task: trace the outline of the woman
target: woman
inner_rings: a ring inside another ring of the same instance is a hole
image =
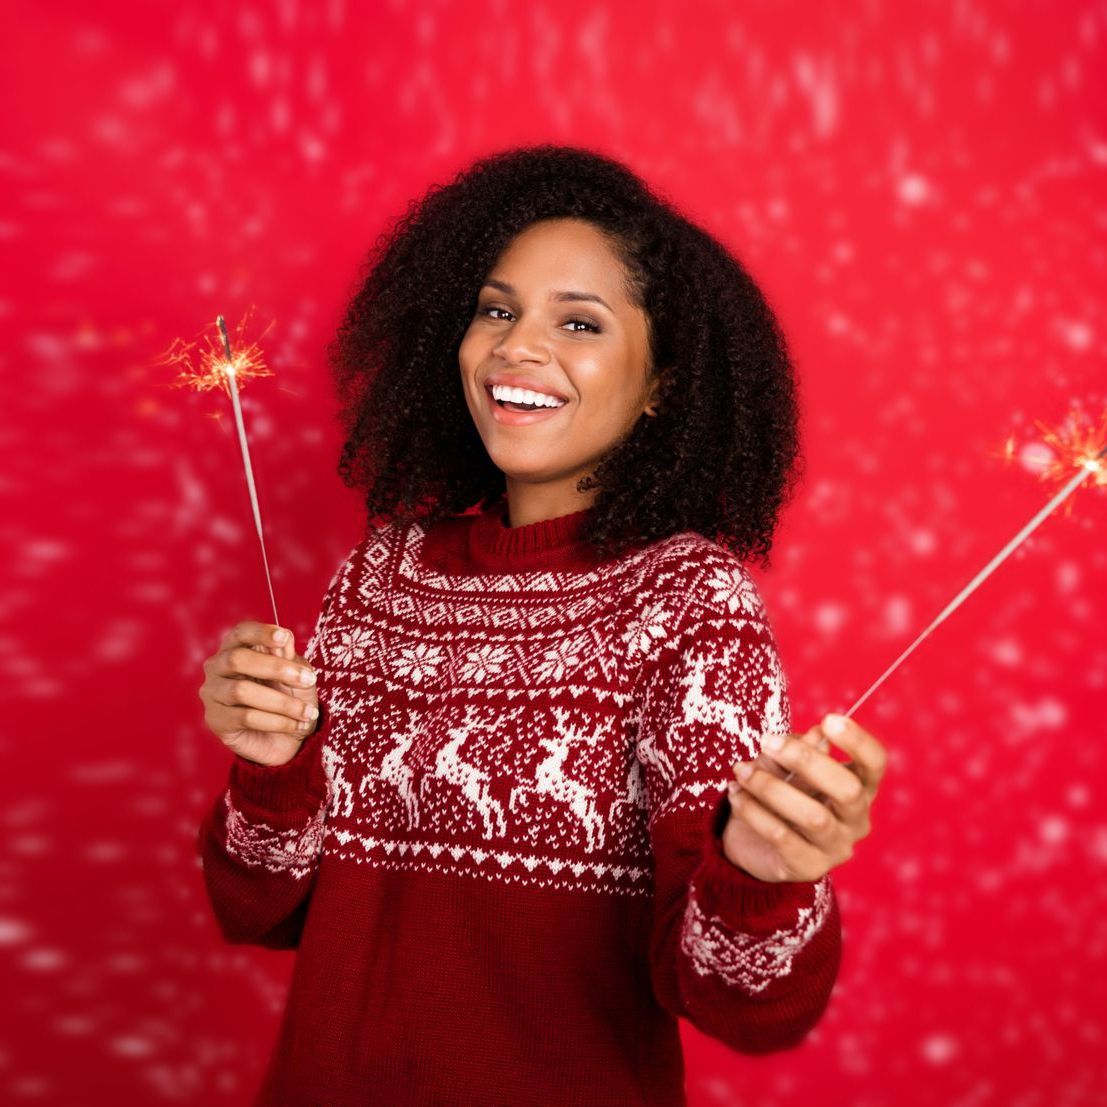
[[[249,620],[236,626],[205,665],[206,724],[235,755],[227,787],[205,819],[198,841],[208,893],[227,941],[299,949],[284,1019],[258,1104],[668,1105],[685,1103],[678,1017],[745,1054],[782,1050],[801,1042],[826,1008],[840,963],[840,917],[829,873],[869,831],[869,810],[885,766],[883,746],[853,722],[791,734],[786,683],[765,609],[743,557],[767,554],[799,453],[794,380],[783,336],[760,292],[736,260],[617,162],[582,148],[539,146],[491,155],[422,199],[380,240],[330,353],[349,433],[339,469],[348,484],[364,487],[371,526],[333,578],[303,657],[287,631]]]

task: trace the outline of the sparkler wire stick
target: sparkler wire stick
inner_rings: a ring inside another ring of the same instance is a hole
[[[1090,475],[1099,470],[1100,462],[1107,453],[1107,445],[1097,453],[1084,459],[1078,471],[1061,489],[992,559],[900,655],[843,715],[849,718],[869,697],[902,663],[926,637],[958,607],[1014,550],[1059,505]],[[794,770],[782,779],[789,781],[795,774]]]
[[[226,357],[226,364],[223,368],[229,387],[237,431],[254,518],[262,555],[263,563],[273,612],[274,624],[280,625],[266,552],[260,512],[236,380],[236,372],[224,317],[220,314],[217,318],[217,323],[221,336]]]
[[[1097,455],[1084,463],[1081,468],[1062,488],[992,559],[916,639],[844,714],[849,717],[911,653],[923,639],[963,602],[1026,537],[1098,467],[1098,463],[1107,453],[1106,446]]]

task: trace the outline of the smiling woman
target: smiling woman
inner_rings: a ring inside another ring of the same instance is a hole
[[[608,236],[583,219],[540,219],[519,234],[502,254],[480,290],[476,311],[459,346],[461,380],[471,415],[489,457],[504,476],[513,525],[582,510],[595,502],[596,491],[581,489],[600,461],[623,441],[643,414],[653,415],[657,382],[650,362],[647,314],[628,295],[624,267]],[[592,304],[594,315],[581,316],[579,304]],[[495,389],[507,390],[497,399]]]
[[[318,725],[279,683],[287,663],[234,646],[211,660],[204,692],[216,730],[237,756],[197,839],[209,895],[227,940],[299,950],[281,1030],[257,1104],[677,1107],[685,1103],[679,1018],[744,1054],[786,1049],[800,1042],[826,1009],[840,962],[839,904],[823,862],[840,860],[850,842],[809,787],[849,799],[858,781],[805,739],[782,747],[801,777],[791,786],[765,764],[732,807],[726,790],[733,763],[760,756],[762,735],[789,729],[787,686],[763,602],[734,549],[767,551],[797,442],[790,366],[769,309],[736,260],[658,200],[623,166],[580,148],[540,147],[494,156],[428,196],[393,229],[350,308],[331,353],[349,426],[340,471],[366,487],[372,525],[335,574],[302,660],[317,677]],[[274,642],[273,629],[247,624],[248,642]]]
[[[363,488],[370,517],[432,523],[506,497],[514,524],[590,507],[584,538],[595,552],[614,557],[632,546],[691,529],[767,566],[777,518],[800,476],[797,399],[793,370],[781,328],[757,285],[726,247],[660,199],[626,165],[581,147],[535,146],[495,153],[471,165],[448,184],[432,187],[378,240],[329,352],[348,434],[338,470],[348,485]],[[487,395],[485,387],[497,384],[545,393],[568,401],[560,410],[529,413],[511,408],[527,397]]]

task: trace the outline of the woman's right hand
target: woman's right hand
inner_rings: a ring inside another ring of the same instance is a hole
[[[304,658],[295,653],[291,631],[254,621],[242,621],[224,636],[220,649],[204,662],[205,679],[198,693],[205,706],[205,723],[227,748],[246,759],[267,766],[280,766],[292,760],[304,740],[315,731],[319,712],[315,674]]]

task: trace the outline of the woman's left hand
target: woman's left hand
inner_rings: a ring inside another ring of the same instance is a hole
[[[887,750],[875,737],[851,719],[830,715],[804,735],[786,734],[781,748],[773,750],[769,735],[763,741],[761,757],[755,762],[735,763],[735,769],[753,769],[745,778],[736,770],[737,785],[729,785],[731,813],[722,834],[722,848],[727,859],[754,877],[770,882],[814,881],[853,856],[853,845],[871,832],[870,810],[886,768]],[[854,758],[842,763],[829,755],[829,740]],[[834,731],[835,718],[845,723],[840,733]],[[793,772],[794,783],[783,779]]]

